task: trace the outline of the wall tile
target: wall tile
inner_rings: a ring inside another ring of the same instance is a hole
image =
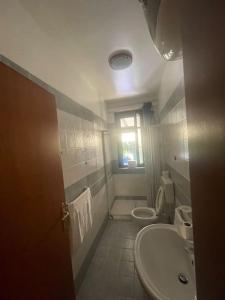
[[[176,102],[173,107],[170,103],[167,107],[171,110],[164,110],[163,114],[163,118],[161,120],[162,151],[162,159],[164,167],[170,169],[172,178],[175,184],[175,189],[176,197],[180,203],[185,204],[190,203],[190,198],[189,165],[188,141],[187,128],[186,111],[185,98],[180,99],[182,100]]]
[[[97,159],[95,158],[87,161],[86,162],[86,175],[88,175],[96,171],[97,169]]]
[[[78,248],[76,253],[72,253],[72,261],[75,278],[81,269],[83,264],[106,217],[107,216],[108,208],[105,185],[106,181],[104,167],[102,138],[102,134],[99,130],[100,123],[95,120],[82,119],[70,113],[58,110],[58,118],[60,137],[60,144],[64,183],[66,200],[71,201],[73,200],[83,191],[84,187],[89,186],[91,190],[92,200],[93,225],[90,231],[86,237],[84,243]]]
[[[115,195],[118,196],[146,196],[146,181],[145,174],[114,174],[113,177],[114,177],[115,191]]]
[[[86,166],[84,162],[79,163],[69,168],[67,168],[63,170],[64,186],[66,188],[86,176]]]
[[[184,177],[189,178],[189,157],[188,153],[187,130],[186,113],[185,104],[185,100],[183,99],[178,102],[173,109],[166,114],[162,120],[161,125],[162,138],[163,142],[162,144],[164,152],[164,156],[165,162],[172,166],[176,170],[181,173]]]

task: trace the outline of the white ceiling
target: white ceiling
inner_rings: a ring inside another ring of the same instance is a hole
[[[152,43],[148,30],[141,5],[137,0],[50,0],[46,1],[42,0],[20,0],[20,4],[26,9],[41,29],[53,39],[57,39],[65,49],[65,53],[61,54],[71,56],[71,68],[75,68],[87,82],[97,90],[100,97],[106,100],[115,99],[138,95],[150,94],[154,95],[157,91],[164,63],[157,53]],[[108,64],[108,58],[111,53],[119,49],[127,49],[131,51],[133,55],[133,62],[132,66],[125,70],[119,71],[115,71],[110,68]]]

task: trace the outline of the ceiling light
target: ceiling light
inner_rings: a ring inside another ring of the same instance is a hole
[[[109,63],[110,67],[114,70],[122,70],[128,68],[132,63],[132,53],[127,50],[121,50],[114,52],[110,55],[109,59]]]

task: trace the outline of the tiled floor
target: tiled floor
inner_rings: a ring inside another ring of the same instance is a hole
[[[114,203],[111,210],[111,215],[112,215],[114,219],[127,219],[127,220],[131,219],[131,212],[134,208],[139,207],[143,207],[147,206],[147,200],[127,200],[117,199]]]
[[[141,286],[135,270],[134,263],[133,248],[136,235],[139,229],[136,225],[130,221],[109,221],[109,222],[100,241],[94,256],[87,272],[85,279],[82,284],[78,296],[78,300],[150,300]]]

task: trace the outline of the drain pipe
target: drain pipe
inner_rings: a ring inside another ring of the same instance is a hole
[[[109,203],[110,201],[109,202],[110,197],[109,193],[109,189],[108,176],[106,167],[107,163],[106,156],[105,137],[107,134],[109,137],[109,134],[107,130],[103,131],[102,132],[102,144],[103,154],[104,170],[105,175],[106,191],[107,206],[108,210],[108,218],[111,219],[112,219],[112,217],[110,213],[111,208]]]

